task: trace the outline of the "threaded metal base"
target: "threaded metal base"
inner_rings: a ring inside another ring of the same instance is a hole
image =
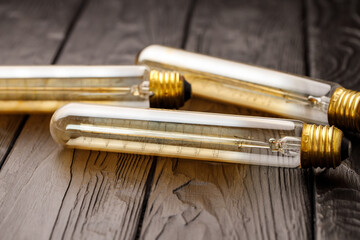
[[[301,150],[301,167],[303,168],[316,167],[327,168],[331,167],[334,168],[341,164],[341,147],[343,135],[342,131],[333,126],[319,126],[312,124],[304,124],[302,133]]]
[[[184,105],[185,100],[184,99],[184,79],[182,75],[177,72],[161,72],[154,70],[150,71],[149,84],[149,89],[153,94],[150,98],[150,107],[159,108],[178,108]]]
[[[360,132],[360,92],[348,90],[344,88],[337,88],[331,98],[328,111],[328,120],[330,125],[334,125],[342,129],[356,131]]]

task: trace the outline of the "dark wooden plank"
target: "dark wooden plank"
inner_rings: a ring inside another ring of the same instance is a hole
[[[311,190],[308,183],[309,172],[301,169],[290,169],[227,164],[219,164],[182,160],[159,158],[144,219],[141,237],[145,239],[251,239],[311,239],[312,233]],[[302,5],[301,1],[212,1],[199,1],[196,6],[186,49],[225,58],[264,66],[300,74],[304,73],[305,67],[303,63]],[[239,113],[243,109],[197,100],[187,105],[187,109],[209,111]]]
[[[1,238],[8,239],[31,237],[37,239],[48,237],[49,232],[38,226],[47,227],[51,222],[52,217],[50,209],[56,206],[57,201],[49,198],[55,197],[61,187],[61,183],[55,184],[58,188],[52,186],[48,183],[44,185],[44,180],[51,177],[51,175],[61,174],[61,161],[52,172],[43,172],[45,168],[40,168],[32,153],[36,149],[41,153],[36,159],[45,160],[54,148],[47,149],[47,144],[42,148],[42,143],[52,141],[48,138],[41,138],[39,132],[43,130],[43,126],[22,133],[26,138],[16,144],[25,152],[17,151],[13,157],[4,163],[14,141],[15,141],[26,119],[22,116],[10,115],[2,115],[0,119],[0,141],[1,145],[0,158],[0,166],[4,165],[0,172],[0,226]],[[81,1],[48,1],[44,0],[24,1],[0,1],[0,64],[6,65],[19,64],[51,64],[64,38],[72,18]],[[30,181],[32,175],[42,172],[44,177],[35,182]],[[50,193],[46,196],[37,195],[38,189],[47,188]],[[48,212],[48,216],[41,215],[40,211]],[[33,120],[27,124],[35,124]],[[43,205],[46,198],[48,204]],[[47,125],[43,125],[48,130]]]
[[[93,0],[84,14],[69,42],[59,63],[64,64],[134,64],[136,55],[139,51],[148,45],[153,44],[163,44],[171,46],[180,47],[182,41],[188,9],[191,1],[187,0],[179,2],[174,0],[166,1],[162,0],[146,1],[133,1],[129,0],[117,1],[115,0],[109,1],[105,4],[99,0]]]
[[[150,185],[153,162],[153,158],[141,156],[83,151],[60,150],[51,139],[48,128],[49,116],[31,116],[12,151],[0,175],[2,182],[0,186],[2,205],[0,215],[6,217],[0,225],[0,232],[6,232],[6,236],[29,236],[36,239],[46,238],[105,239],[126,239],[135,238],[143,209],[147,185]],[[160,43],[180,47],[189,1],[144,1],[92,0],[84,10],[59,58],[59,64],[132,64],[138,51],[147,45],[153,43]]]
[[[50,64],[53,60],[55,54],[65,36],[68,26],[81,1],[59,1],[35,0],[31,1],[13,0],[0,0],[0,35],[1,39],[0,43],[1,55],[1,65],[15,65]]]
[[[157,43],[180,47],[187,11],[190,1],[121,1],[92,1],[70,39],[59,62],[63,64],[133,64],[137,53],[147,45]],[[101,186],[99,190],[95,188],[82,191],[84,187],[91,183],[92,179],[82,179],[82,183],[75,186],[73,191],[68,191],[60,211],[60,221],[56,223],[54,234],[55,238],[63,235],[68,236],[76,229],[83,229],[76,231],[77,236],[82,238],[97,237],[96,233],[102,232],[106,233],[106,237],[123,239],[134,238],[139,223],[143,205],[146,181],[150,181],[152,177],[148,176],[150,167],[153,162],[153,158],[141,156],[109,154],[104,159],[116,158],[123,166],[120,170],[116,170],[114,163],[108,167],[109,171],[118,171],[123,177],[123,181],[129,182],[127,189],[113,173],[108,180],[111,184],[120,186],[108,190],[108,195],[100,200],[100,204],[108,206],[103,213],[91,214],[84,217],[85,208],[74,212],[74,208],[80,208],[78,201],[87,201],[87,194],[95,195],[98,191],[102,191],[107,185]],[[88,166],[83,170],[86,174],[89,170],[95,163],[90,162]],[[115,220],[109,224],[103,221],[107,218]],[[73,222],[70,227],[66,222]],[[93,227],[100,224],[97,230]],[[84,155],[80,161],[86,160]],[[119,204],[119,198],[124,200]]]
[[[65,155],[66,151],[61,154],[61,161],[65,160],[70,160],[71,164],[70,169],[71,176],[68,188],[62,202],[52,234],[52,238],[57,239],[63,237],[66,239],[96,239],[100,238],[109,239],[126,239],[133,238],[136,234],[142,203],[144,198],[147,180],[152,162],[151,157],[144,157],[139,155],[115,154],[85,151],[73,151],[75,155]]]
[[[359,1],[354,0],[340,1],[330,1],[319,0],[315,1],[307,1],[308,20],[309,63],[311,76],[337,82],[347,88],[356,90],[360,90],[360,17],[359,15],[360,5]],[[316,230],[315,235],[317,239],[359,239],[360,235],[360,154],[360,138],[352,135],[352,157],[335,170],[315,171],[315,222]]]
[[[0,1],[0,65],[25,64],[49,64],[51,63],[62,40],[64,38],[68,22],[73,12],[68,10],[78,5],[80,1],[53,1],[50,3],[45,0],[29,1],[11,0]],[[23,124],[24,120],[23,116],[9,115],[1,115],[0,122],[0,168],[5,160],[10,147],[15,140]]]

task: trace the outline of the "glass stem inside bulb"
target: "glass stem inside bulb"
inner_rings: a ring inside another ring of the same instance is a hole
[[[149,72],[147,68],[143,66],[49,66],[30,67],[20,66],[18,67],[0,67],[0,112],[27,112],[31,113],[42,112],[52,112],[61,106],[69,102],[77,102],[98,103],[139,107],[149,107],[149,97],[153,94],[149,90]]]
[[[156,45],[151,45],[142,50],[138,55],[137,64],[144,64],[154,69],[163,70],[169,70],[181,72],[187,80],[192,86],[194,96],[232,104],[273,114],[279,116],[303,120],[306,122],[315,123],[324,125],[329,123],[328,115],[329,103],[333,93],[340,85],[336,83],[328,82],[264,68],[205,55],[168,47]]]
[[[51,132],[56,140],[67,147],[74,148],[152,155],[214,161],[242,163],[261,165],[296,167],[300,166],[300,156],[302,123],[288,120],[255,118],[202,113],[197,113],[178,111],[165,111],[150,109],[134,109],[78,104],[71,108],[62,108],[55,113],[51,123]]]
[[[278,89],[242,81],[240,81],[221,76],[215,76],[198,72],[194,72],[182,69],[182,72],[187,80],[188,78],[193,88],[193,95],[202,98],[243,106],[249,108],[272,113],[277,115],[300,119],[310,122],[322,124],[328,124],[328,119],[327,114],[331,95],[327,96],[314,96],[303,93],[290,92]],[[160,69],[167,69],[165,67]]]
[[[84,135],[95,133],[109,132],[109,139],[110,138],[121,138],[121,135],[130,135],[138,137],[145,137],[149,139],[152,138],[156,141],[160,139],[165,140],[172,140],[183,141],[184,139],[195,144],[199,142],[203,144],[236,145],[239,150],[254,149],[258,148],[261,149],[266,149],[272,152],[278,152],[286,156],[291,156],[298,153],[301,146],[301,137],[291,137],[287,136],[280,139],[271,138],[267,141],[258,141],[245,139],[235,136],[233,138],[225,137],[203,136],[200,135],[187,133],[188,134],[173,132],[168,132],[149,130],[142,129],[142,130],[137,129],[109,127],[107,126],[98,126],[83,124],[79,125],[68,125],[66,129],[69,131],[78,131],[84,133]],[[114,137],[110,137],[111,134]]]
[[[130,88],[129,91],[132,95],[141,97],[142,98],[147,99],[155,94],[151,91],[150,92],[149,81],[144,81],[138,85],[135,85]]]

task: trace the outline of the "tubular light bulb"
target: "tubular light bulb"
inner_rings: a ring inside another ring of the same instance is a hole
[[[71,103],[57,110],[51,119],[50,128],[51,134],[55,141],[66,147],[71,148],[151,155],[194,159],[199,160],[295,168],[296,167],[336,167],[349,156],[349,143],[343,136],[342,131],[334,127],[305,124],[299,121],[282,119],[240,116],[220,114],[195,112],[131,108],[75,103]]]
[[[139,66],[18,66],[0,67],[0,113],[40,113],[53,112],[61,106],[67,103],[76,101],[77,102],[100,103],[106,104],[136,107],[180,108],[191,95],[191,87],[179,73],[167,71],[149,71],[147,67],[138,65]]]
[[[254,66],[172,48],[155,45],[147,47],[138,54],[137,63],[147,65],[154,69],[176,70],[183,74],[192,85],[193,95],[205,98],[255,109],[290,118],[299,119],[311,123],[334,125],[345,130],[360,131],[360,93],[343,88],[339,84],[281,72]]]

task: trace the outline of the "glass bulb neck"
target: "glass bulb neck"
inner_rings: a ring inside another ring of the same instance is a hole
[[[149,74],[149,89],[152,94],[150,97],[150,107],[157,108],[179,108],[183,106],[186,101],[190,98],[191,94],[191,87],[180,73],[176,72],[161,72],[156,70],[152,70]]]
[[[339,87],[334,92],[331,98],[328,110],[328,120],[330,125],[334,125],[342,129],[360,132],[360,92],[354,91]]]
[[[301,148],[301,167],[304,168],[314,167],[327,168],[334,168],[340,165],[341,161],[347,158],[350,147],[349,143],[343,136],[342,131],[337,128],[333,126],[319,126],[312,124],[304,124],[302,133]]]

